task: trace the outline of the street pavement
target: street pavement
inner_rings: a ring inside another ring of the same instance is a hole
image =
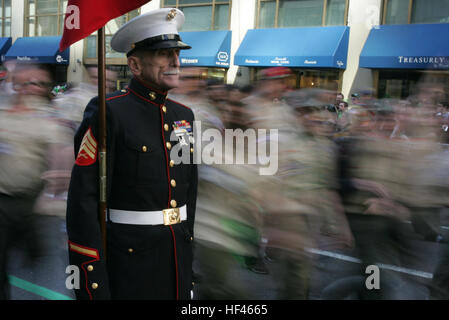
[[[65,271],[68,264],[68,256],[66,245],[65,225],[62,219],[48,219],[41,225],[41,235],[53,234],[46,242],[47,247],[46,254],[33,263],[28,262],[27,258],[20,249],[14,249],[11,253],[8,267],[11,286],[11,300],[63,300],[74,299],[74,292],[66,288],[65,282],[68,275]],[[410,232],[412,236],[407,243],[409,244],[408,252],[413,252],[413,255],[405,255],[401,266],[380,265],[381,268],[392,270],[398,275],[399,282],[394,284],[394,292],[391,299],[422,300],[429,299],[428,285],[430,284],[439,254],[444,250],[449,254],[449,246],[421,240]],[[329,240],[323,237],[317,248],[309,248],[309,252],[313,260],[313,271],[311,275],[310,300],[323,299],[323,292],[337,285],[337,281],[344,282],[358,281],[359,285],[363,285],[365,277],[353,278],[354,275],[360,274],[360,261],[357,257],[357,248],[334,250],[325,249]],[[269,274],[257,274],[243,267],[232,270],[230,281],[245,281],[247,288],[251,288],[253,300],[269,300],[276,299],[279,286],[274,279],[273,275],[279,272],[279,264],[275,261],[266,262]],[[348,292],[337,299],[349,299],[358,297]],[[442,230],[447,232],[448,228]]]

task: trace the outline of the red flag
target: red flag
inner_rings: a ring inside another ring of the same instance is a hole
[[[92,33],[103,27],[107,22],[111,20],[127,13],[140,7],[151,0],[69,0],[64,21],[64,29],[63,36],[60,43],[60,51],[63,51],[74,43],[88,36]]]

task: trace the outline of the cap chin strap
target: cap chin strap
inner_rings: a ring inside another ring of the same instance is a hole
[[[181,37],[177,34],[163,34],[165,35],[161,35],[145,39],[136,43],[133,45],[133,49],[127,53],[127,57],[128,57],[134,53],[137,49],[141,48],[150,47],[154,44],[163,41],[173,40],[177,41],[181,41]]]

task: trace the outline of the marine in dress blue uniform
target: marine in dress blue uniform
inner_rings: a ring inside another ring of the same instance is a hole
[[[191,48],[182,42],[177,31],[184,21],[183,13],[176,9],[159,9],[137,17],[122,27],[114,36],[111,43],[113,50],[127,53],[131,71],[134,75],[126,89],[107,96],[106,100],[107,116],[107,202],[107,256],[103,252],[98,213],[99,198],[98,183],[99,166],[97,153],[98,125],[98,98],[92,99],[86,108],[83,121],[75,137],[76,162],[73,168],[67,204],[67,223],[70,264],[79,266],[81,279],[80,288],[75,290],[78,299],[189,299],[192,288],[192,248],[197,188],[197,167],[193,163],[193,140],[189,136],[193,127],[194,115],[188,107],[167,98],[168,91],[176,81],[176,72],[179,68],[179,50]],[[158,61],[151,58],[161,52],[171,55],[169,82],[155,80],[145,72],[140,72],[134,63],[142,56],[147,64],[158,71]],[[179,163],[170,154],[179,148],[183,144],[182,152],[188,153],[189,163]]]

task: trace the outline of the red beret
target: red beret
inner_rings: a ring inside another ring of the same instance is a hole
[[[291,75],[292,73],[290,69],[286,67],[269,67],[271,68],[264,69],[259,72],[259,77],[264,80],[269,79],[276,79],[285,78]]]

